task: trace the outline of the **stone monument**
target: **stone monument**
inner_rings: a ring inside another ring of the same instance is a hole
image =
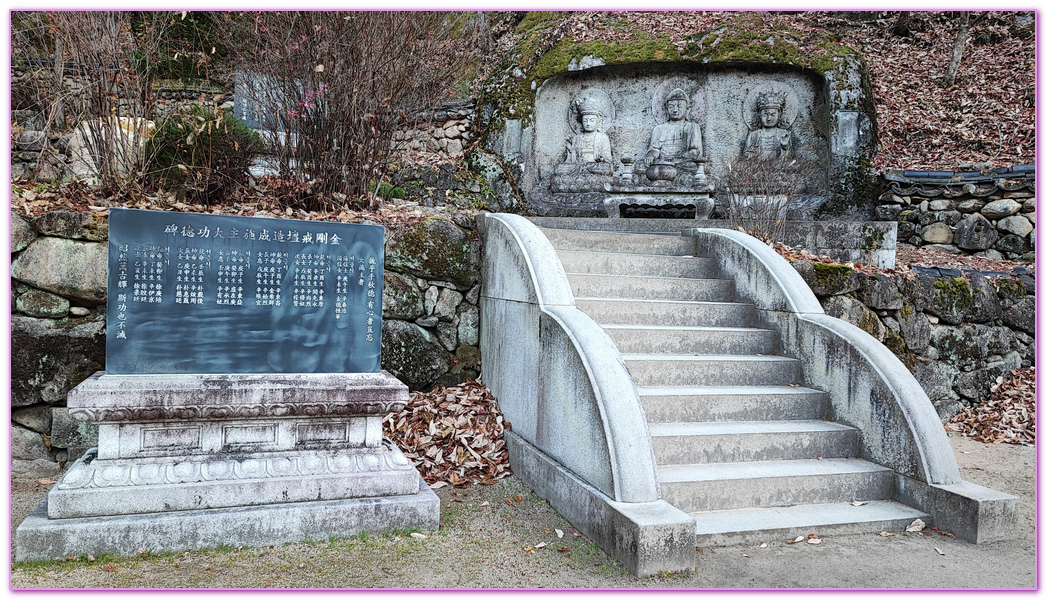
[[[106,372],[97,373],[68,393],[70,415],[99,425],[99,445],[73,464],[16,532],[15,560],[59,559],[84,553],[121,555],[233,545],[266,545],[407,528],[436,529],[439,521],[439,501],[401,451],[382,437],[381,419],[406,405],[408,388],[380,368],[381,302],[384,230],[379,226],[111,209]]]

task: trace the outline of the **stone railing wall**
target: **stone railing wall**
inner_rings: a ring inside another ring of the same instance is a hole
[[[916,269],[909,275],[864,274],[845,266],[797,261],[793,265],[817,296],[826,313],[854,324],[885,344],[915,376],[944,419],[952,416],[963,407],[989,395],[992,384],[1001,376],[1006,377],[1009,370],[1032,365],[1035,357],[1035,300],[1033,275],[1021,266],[1008,273],[963,272],[943,269]]]
[[[12,383],[12,459],[69,462],[96,443],[97,430],[87,423],[70,418],[65,405],[67,392],[92,374],[105,368],[105,303],[106,299],[108,219],[104,212],[53,211],[28,221],[12,210]],[[427,389],[435,385],[452,385],[480,377],[480,352],[478,347],[481,247],[473,219],[456,215],[455,221],[434,217],[387,232],[383,299],[382,366],[414,389]]]
[[[1035,175],[1031,164],[994,170],[953,172],[889,171],[886,177],[889,188],[881,197],[875,213],[880,220],[898,221],[898,244],[904,246],[925,247],[956,254],[963,253],[989,258],[1034,261],[1035,223]]]

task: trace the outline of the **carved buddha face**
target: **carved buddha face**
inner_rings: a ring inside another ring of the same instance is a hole
[[[671,99],[666,102],[666,112],[670,121],[677,121],[682,119],[686,113],[688,108],[688,102],[683,99]]]
[[[599,114],[583,114],[581,117],[581,127],[584,133],[589,133],[596,131],[599,127],[602,119]]]
[[[777,126],[780,118],[780,109],[776,107],[765,107],[760,109],[759,113],[762,126],[766,128],[772,128]]]

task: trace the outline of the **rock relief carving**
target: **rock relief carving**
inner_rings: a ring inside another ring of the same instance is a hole
[[[743,112],[750,131],[745,141],[741,157],[747,159],[764,160],[788,158],[794,155],[791,127],[797,115],[798,105],[796,93],[786,84],[777,83],[760,85],[749,92],[743,106]]]
[[[555,166],[551,186],[553,192],[579,192],[602,191],[605,185],[611,182],[613,169],[611,144],[607,134],[602,130],[605,120],[613,117],[613,105],[605,92],[591,91],[586,94],[576,97],[570,104],[568,120],[574,133],[567,140],[564,160]]]
[[[700,163],[704,162],[701,126],[687,119],[691,103],[686,93],[680,88],[675,88],[667,96],[664,104],[667,121],[656,125],[652,131],[647,152],[635,162],[634,170],[636,181],[643,183],[645,179],[653,186],[663,186],[674,185],[678,187],[687,187],[695,184],[695,175],[700,172]]]

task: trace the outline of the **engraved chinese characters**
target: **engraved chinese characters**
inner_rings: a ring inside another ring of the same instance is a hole
[[[110,217],[110,290],[108,306],[107,371],[113,373],[169,373],[378,372],[380,368],[382,283],[384,230],[380,226],[112,209]]]

